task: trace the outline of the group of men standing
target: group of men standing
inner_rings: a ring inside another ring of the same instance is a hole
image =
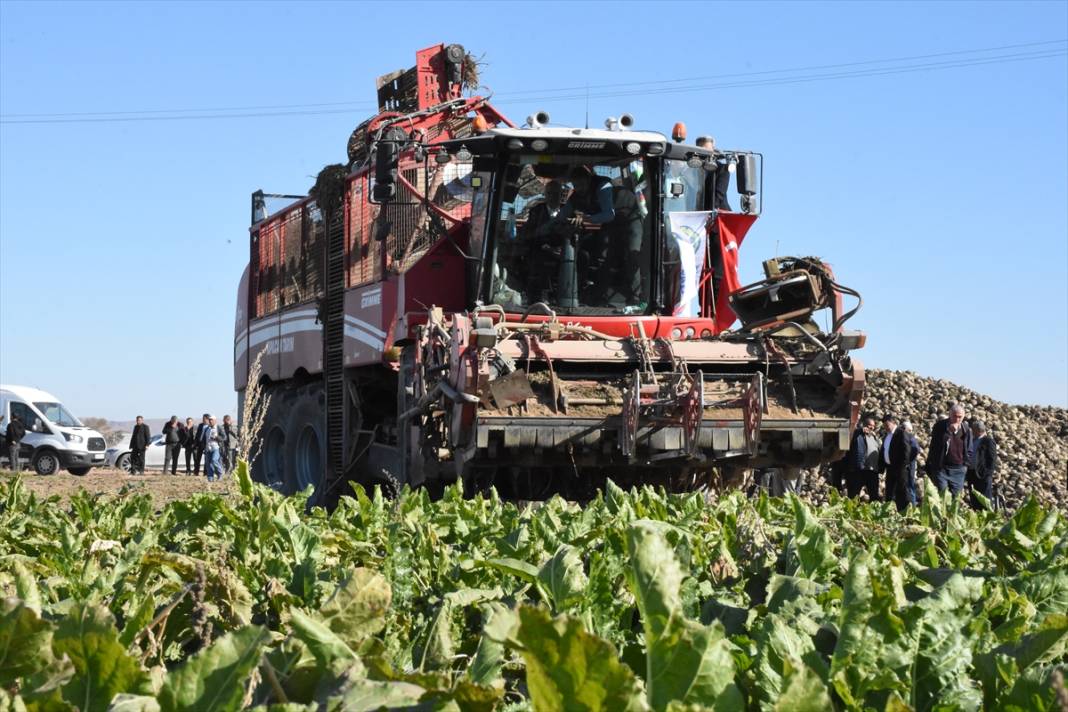
[[[899,511],[917,503],[916,470],[921,447],[908,420],[899,423],[896,416],[888,415],[883,418],[881,433],[877,429],[875,419],[870,416],[864,417],[853,436],[849,452],[845,460],[845,482],[848,495],[855,498],[864,490],[871,501],[894,501]],[[933,425],[924,466],[925,471],[942,493],[947,489],[956,497],[967,487],[991,501],[993,497],[993,479],[997,469],[997,447],[985,424],[978,417],[966,422],[964,406],[954,403],[947,414]],[[885,475],[885,496],[880,498],[880,475]],[[973,506],[980,506],[973,493],[971,500]]]
[[[186,418],[184,424],[174,415],[163,427],[162,433],[164,452],[163,472],[177,475],[180,452],[185,451],[185,475],[199,476],[202,460],[204,464],[204,473],[208,481],[216,481],[235,467],[238,441],[238,433],[229,415],[224,416],[222,424],[218,424],[214,415],[204,413],[201,422],[195,426],[192,418]],[[130,441],[131,475],[145,474],[145,452],[152,439],[150,429],[141,416],[137,417]]]

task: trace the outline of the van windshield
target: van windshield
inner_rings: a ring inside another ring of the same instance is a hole
[[[79,420],[67,411],[61,403],[55,402],[35,402],[34,405],[45,417],[49,421],[55,425],[69,427],[79,427],[83,425]]]

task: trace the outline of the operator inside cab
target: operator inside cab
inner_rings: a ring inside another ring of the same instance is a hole
[[[589,165],[578,165],[571,172],[572,192],[563,210],[564,217],[578,230],[586,226],[605,226],[615,218],[612,182],[609,178],[596,174]],[[608,255],[610,237],[607,229],[585,231],[579,241],[577,263],[580,293],[590,292],[591,301],[602,301],[605,295],[604,272]]]
[[[515,197],[502,203],[496,238],[495,260],[492,273],[491,299],[507,308],[526,308],[539,302],[567,313],[638,313],[647,302],[649,270],[642,260],[649,258],[642,161],[638,159],[609,159],[595,164],[588,162],[548,161],[542,156],[520,157],[514,169]]]

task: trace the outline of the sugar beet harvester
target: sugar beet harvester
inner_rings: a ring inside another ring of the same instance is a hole
[[[476,486],[495,485],[504,496],[532,499],[555,493],[584,498],[609,477],[621,484],[656,483],[677,490],[731,482],[748,467],[804,468],[838,458],[847,447],[863,392],[863,368],[848,352],[864,345],[863,333],[844,331],[843,295],[860,296],[837,283],[829,267],[815,258],[781,258],[764,263],[767,280],[741,288],[737,282],[737,248],[761,209],[761,154],[684,143],[684,126],[676,126],[672,137],[633,129],[630,116],[607,120],[605,130],[550,126],[541,112],[518,129],[483,98],[465,96],[478,67],[458,44],[419,51],[415,67],[379,79],[379,113],[355,129],[348,143],[349,164],[326,167],[308,197],[253,194],[250,263],[239,285],[235,339],[235,386],[243,400],[251,365],[261,352],[262,384],[272,397],[253,471],[255,478],[291,492],[313,484],[324,503],[347,489],[346,480],[436,486],[462,479]],[[811,317],[816,310],[830,309],[832,328],[825,334]],[[268,216],[265,202],[271,197],[300,199]]]

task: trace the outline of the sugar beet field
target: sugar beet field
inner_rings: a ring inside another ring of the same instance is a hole
[[[836,497],[815,508],[796,498],[672,495],[649,489],[626,492],[613,487],[583,506],[554,499],[538,506],[517,507],[490,494],[466,497],[455,487],[434,503],[421,491],[391,499],[359,493],[328,514],[251,482],[242,467],[235,482],[218,490],[154,500],[148,486],[97,494],[82,491],[41,496],[16,477],[0,478],[0,710],[279,710],[674,710],[1064,710],[1068,608],[1068,520],[1030,499],[1013,513],[973,512],[928,492],[923,505],[902,517],[888,505],[868,505]]]

